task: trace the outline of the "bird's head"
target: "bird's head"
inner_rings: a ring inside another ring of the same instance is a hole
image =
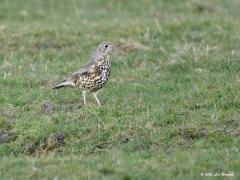
[[[105,57],[110,54],[110,53],[114,47],[118,47],[118,45],[113,44],[115,43],[109,42],[102,42],[98,47],[94,55],[94,59],[98,59],[104,57]]]

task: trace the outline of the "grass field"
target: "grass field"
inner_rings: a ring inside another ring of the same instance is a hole
[[[240,179],[240,46],[240,2],[236,0],[138,0],[87,0],[42,0],[0,0],[0,172],[0,179],[147,179],[202,179],[201,173],[234,173],[233,177],[222,177],[226,179]],[[50,87],[61,81],[88,61],[88,57],[100,42],[109,40],[122,45],[111,54],[112,73],[108,84],[99,95],[104,106],[98,107],[91,95],[87,96],[88,105],[84,107],[81,92],[77,89],[67,88],[53,91]]]

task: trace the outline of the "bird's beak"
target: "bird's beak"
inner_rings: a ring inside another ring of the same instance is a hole
[[[114,44],[113,47],[119,47],[121,45],[117,44]]]

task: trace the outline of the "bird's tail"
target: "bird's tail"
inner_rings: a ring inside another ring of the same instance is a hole
[[[74,83],[70,81],[66,80],[61,83],[51,88],[54,89],[58,89],[63,87],[68,86],[74,87]]]

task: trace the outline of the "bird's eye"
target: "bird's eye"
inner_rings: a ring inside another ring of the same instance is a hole
[[[105,48],[108,48],[108,45],[105,45]]]

